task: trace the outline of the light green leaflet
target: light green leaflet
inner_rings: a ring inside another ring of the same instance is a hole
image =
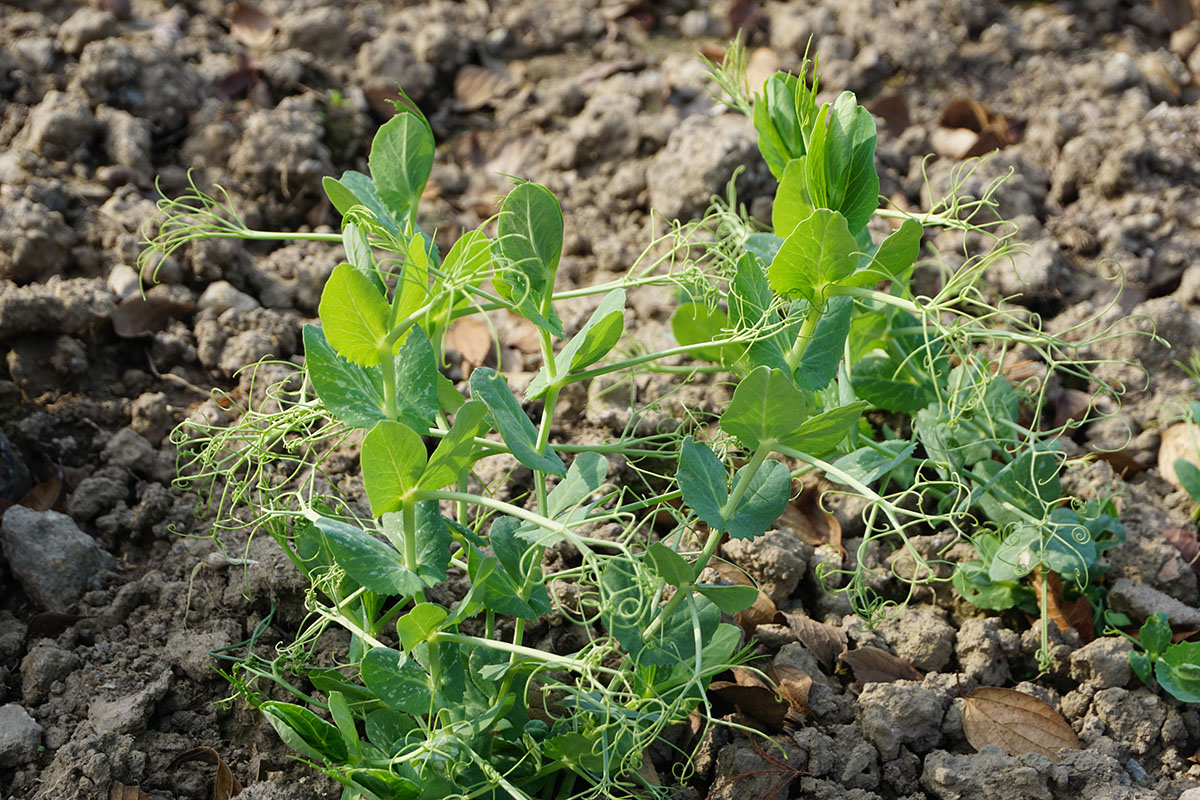
[[[856,423],[867,403],[858,402],[809,417],[806,412],[806,403],[802,393],[782,371],[759,366],[739,384],[720,424],[725,431],[737,437],[748,449],[756,449],[764,442],[772,448],[780,447],[816,456],[821,455],[836,447]]]
[[[420,489],[438,490],[459,480],[460,476],[482,455],[473,438],[482,434],[487,407],[480,401],[472,400],[460,407],[450,429],[433,453],[419,480]]]
[[[563,244],[563,216],[557,200],[545,187],[532,183],[522,183],[512,190],[504,201],[497,224],[497,238],[493,244],[502,272],[493,277],[493,283],[501,295],[518,306],[522,315],[539,327],[559,337],[563,333],[561,323],[546,302],[547,294],[553,290],[553,283]]]
[[[788,297],[798,297],[817,304],[824,305],[826,288],[836,284],[854,272],[859,263],[858,246],[847,225],[846,218],[838,212],[825,209],[817,209],[796,227],[784,241],[767,271],[771,288],[778,294]]]
[[[363,442],[360,461],[365,488],[373,512],[376,516],[400,510],[418,489],[420,480],[426,465],[426,452],[424,442],[412,429],[398,422],[384,421],[377,424],[367,435]]]
[[[386,338],[389,309],[386,301],[377,288],[365,274],[349,264],[342,264],[335,268],[324,288],[318,310],[327,339],[338,353],[356,364],[367,366],[378,364],[381,358],[380,349]]]
[[[624,330],[625,293],[623,289],[616,289],[606,295],[585,324],[555,357],[555,372],[560,377],[564,377],[571,372],[580,370],[594,363],[606,355],[619,340]],[[526,399],[535,399],[543,395],[550,387],[549,374],[544,365],[526,390]]]
[[[373,141],[368,163],[379,197],[398,222],[407,229],[410,222],[415,228],[415,210],[431,171],[434,155],[434,139],[427,122],[411,113],[399,113],[380,127]]]

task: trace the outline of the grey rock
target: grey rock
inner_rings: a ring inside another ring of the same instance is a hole
[[[130,428],[143,436],[151,443],[160,442],[170,432],[175,422],[170,410],[165,392],[144,392],[130,404]]]
[[[393,87],[397,83],[403,83],[406,92],[416,100],[422,99],[434,85],[437,73],[432,65],[420,62],[412,52],[411,36],[395,31],[387,30],[365,42],[356,58],[356,72],[364,88],[373,88],[381,86]]]
[[[40,705],[49,697],[53,684],[63,680],[81,665],[80,659],[71,651],[52,645],[39,645],[30,650],[21,662],[21,683],[23,699],[30,706]]]
[[[958,755],[938,750],[926,757],[920,785],[936,800],[1056,800],[1046,775],[1041,773],[1045,766],[1039,761],[1051,762],[1044,756],[1030,754],[1017,758],[1007,756],[996,747],[990,746],[975,754]]]
[[[858,717],[865,738],[875,745],[884,761],[896,756],[903,744],[916,754],[926,753],[941,741],[941,726],[949,698],[932,688],[913,681],[896,681],[888,683],[868,683],[858,697]]]
[[[709,796],[713,800],[738,800],[742,798],[767,796],[780,776],[780,771],[764,759],[749,741],[742,739],[723,749],[718,756],[716,768],[717,782]],[[803,752],[793,745],[784,744],[785,753],[781,755],[774,752],[775,756],[798,769],[802,769],[805,762]]]
[[[32,478],[23,458],[4,434],[0,431],[0,497],[14,502],[20,500],[32,487]]]
[[[906,660],[921,671],[938,671],[947,664],[954,652],[955,631],[935,608],[922,606],[908,606],[897,616],[883,622],[879,627],[879,632],[896,655]]]
[[[96,699],[91,702],[88,713],[88,719],[98,731],[137,735],[145,731],[149,719],[158,703],[170,689],[174,673],[167,667],[159,676],[141,690],[133,694],[113,699]]]
[[[104,139],[106,153],[111,164],[137,169],[144,168],[149,164],[152,132],[148,122],[133,115],[126,111],[101,105],[97,110],[96,117],[105,128]]]
[[[78,55],[87,44],[111,35],[116,31],[118,23],[117,17],[107,11],[84,5],[60,25],[57,34],[57,40],[64,53],[71,55]]]
[[[150,37],[126,40],[117,36],[94,41],[84,46],[69,85],[70,90],[82,93],[93,106],[104,104],[125,110],[137,117],[147,120],[156,132],[177,130],[189,117],[190,112],[201,103],[200,80],[179,55],[164,48]]]
[[[102,451],[101,457],[106,464],[115,466],[137,473],[145,473],[153,468],[157,454],[153,446],[139,433],[127,427],[114,434]]]
[[[112,316],[115,301],[103,281],[84,278],[61,280],[54,276],[44,283],[18,287],[7,281],[0,280],[0,337],[51,332],[75,334],[86,333]]]
[[[213,283],[206,287],[197,302],[197,310],[212,310],[218,315],[230,309],[235,309],[241,311],[248,311],[259,307],[259,302],[254,298],[236,288],[228,282],[222,280]]]
[[[1167,704],[1160,697],[1146,689],[1131,691],[1115,687],[1096,692],[1094,697],[1090,716],[1098,718],[1108,730],[1108,735],[1127,751],[1126,755],[1145,756],[1160,750],[1163,726],[1167,718]]]
[[[724,555],[754,578],[760,589],[778,604],[787,599],[796,588],[807,570],[807,563],[814,549],[789,532],[777,530],[751,540],[730,540],[722,548]]]
[[[976,617],[964,621],[957,632],[956,653],[961,669],[968,675],[983,685],[1001,685],[1007,681],[1010,673],[1009,659],[1018,653],[1020,645],[1019,636],[1010,629],[1003,627],[998,619],[989,617]]]
[[[749,203],[764,186],[764,176],[770,177],[760,155],[751,123],[745,117],[726,114],[711,116],[698,114],[685,118],[671,134],[666,146],[652,160],[646,174],[650,206],[669,220],[686,220],[704,213],[713,194],[724,194],[724,187],[736,167],[745,165],[749,168],[738,178],[738,201]]]
[[[67,225],[61,213],[25,196],[12,197],[7,190],[0,190],[0,256],[0,278],[25,283],[42,280],[65,270],[70,260],[70,250],[77,240],[76,234]]]
[[[34,602],[46,610],[64,612],[82,596],[91,577],[112,564],[113,558],[90,537],[79,529],[70,517],[54,511],[37,512],[22,506],[13,506],[6,512],[0,525],[0,538],[12,573]]]
[[[83,522],[89,522],[108,511],[124,500],[127,494],[129,477],[124,469],[114,466],[105,466],[83,480],[72,494],[68,502],[68,511],[72,517]]]
[[[1186,628],[1200,627],[1200,609],[1187,605],[1164,593],[1148,585],[1134,582],[1126,578],[1116,580],[1109,589],[1108,600],[1110,607],[1117,611],[1127,614],[1137,622],[1160,612],[1165,613],[1171,623]]]
[[[1122,637],[1107,636],[1096,639],[1070,655],[1070,676],[1075,681],[1094,684],[1097,689],[1126,686],[1133,674],[1127,657],[1133,648],[1132,643]]]
[[[98,129],[96,121],[87,104],[79,97],[52,90],[31,112],[21,135],[24,145],[45,158],[64,160],[86,149]]]
[[[40,749],[43,729],[22,706],[15,704],[7,704],[0,708],[0,767],[19,767],[36,760]]]

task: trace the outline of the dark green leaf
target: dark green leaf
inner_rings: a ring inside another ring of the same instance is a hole
[[[796,385],[803,389],[817,391],[824,389],[836,374],[844,353],[846,341],[849,334],[853,301],[850,297],[833,297],[813,330],[812,338],[806,347],[794,374]]]
[[[421,590],[423,585],[417,575],[405,568],[401,555],[392,547],[360,529],[337,520],[322,518],[316,522],[316,526],[322,533],[338,565],[358,584],[373,592],[384,595],[409,596]]]
[[[380,386],[374,382],[369,371],[338,355],[329,344],[322,330],[314,325],[305,325],[303,331],[305,363],[315,391],[330,412],[340,421],[352,427],[367,428],[384,419],[384,402]]]
[[[364,683],[388,708],[414,715],[421,715],[430,712],[432,694],[428,676],[420,666],[407,655],[388,647],[375,647],[364,656],[361,666],[361,675]]]
[[[580,331],[565,345],[555,358],[556,375],[561,378],[574,371],[580,370],[594,363],[608,353],[619,340],[624,329],[625,291],[618,289],[607,294]],[[525,394],[528,399],[536,399],[544,394],[551,384],[547,368],[543,366],[529,386]]]
[[[319,761],[327,761],[336,764],[345,764],[349,757],[345,742],[337,728],[307,709],[297,705],[274,701],[265,701],[259,707],[282,740],[293,749],[307,757]]]
[[[931,388],[909,381],[906,375],[902,377],[897,364],[888,357],[870,354],[852,366],[851,383],[856,394],[876,407],[898,413],[915,414],[935,400]]]
[[[758,367],[739,383],[728,407],[719,422],[722,429],[736,437],[749,449],[756,449],[763,440],[779,442],[801,426],[806,418],[806,401],[790,379],[781,370]]]
[[[1019,581],[1041,564],[1043,545],[1042,533],[1036,528],[1029,525],[1018,529],[1007,535],[989,565],[988,576],[992,582],[1010,582]]]
[[[349,752],[349,764],[359,763],[362,759],[361,743],[358,736],[356,724],[345,695],[338,691],[334,691],[327,694],[329,710],[336,726],[341,734]]]
[[[563,239],[563,217],[558,201],[546,188],[534,183],[522,183],[513,189],[505,199],[497,222],[497,238],[493,246],[503,271],[493,277],[493,283],[501,295],[518,306],[523,316],[557,336],[563,335],[561,324],[551,312],[548,319],[543,313],[543,303],[548,292],[553,290],[552,282],[561,254]]]
[[[425,469],[427,457],[424,442],[410,427],[398,422],[384,421],[379,423],[368,433],[363,442],[360,460],[364,485],[373,513],[377,516],[400,509],[408,498],[420,487],[420,479]]]
[[[547,446],[543,454],[537,451],[538,432],[524,412],[503,377],[490,368],[480,368],[473,371],[469,382],[474,397],[486,404],[505,443],[518,461],[531,469],[562,476],[567,472],[565,466],[559,457]]]
[[[1200,502],[1200,468],[1185,459],[1176,459],[1173,464],[1177,477],[1182,488],[1186,491],[1193,501]]]
[[[863,257],[859,270],[847,281],[847,285],[871,285],[881,280],[890,280],[906,285],[910,279],[916,259],[919,253],[923,230],[922,226],[914,220],[908,219],[880,244],[872,256]]]
[[[372,769],[360,768],[347,771],[344,778],[354,787],[366,793],[368,800],[418,800],[422,795],[420,787],[413,781],[388,770],[376,768]]]
[[[417,529],[415,534],[417,555],[416,575],[424,588],[430,588],[445,580],[451,556],[450,551],[452,536],[436,500],[425,500],[417,503],[415,519]],[[383,530],[393,542],[402,540],[404,535],[402,513],[390,513],[382,516],[381,523]]]
[[[802,424],[779,440],[780,444],[806,454],[814,456],[821,456],[836,448],[846,436],[857,424],[863,412],[867,407],[867,403],[859,401],[852,404],[829,410],[805,420]]]
[[[1146,653],[1137,651],[1131,651],[1128,655],[1128,660],[1134,672],[1147,687],[1153,688],[1154,672],[1154,668],[1153,663],[1150,658]]]
[[[430,458],[419,481],[420,488],[424,490],[439,490],[458,481],[463,472],[471,467],[483,453],[473,440],[482,432],[487,408],[482,402],[473,400],[463,405],[458,411],[453,424]]]
[[[420,434],[427,431],[439,407],[437,384],[438,372],[432,345],[427,335],[420,327],[414,326],[408,333],[394,358],[396,381],[397,419]]]
[[[893,440],[858,449],[834,461],[834,465],[864,485],[868,485],[894,469],[906,460],[914,452],[915,444],[904,440]],[[825,475],[831,482],[842,483],[835,475]]]
[[[694,569],[677,553],[659,542],[654,542],[647,550],[647,556],[653,571],[667,583],[673,586],[681,587],[691,583],[695,577]]]
[[[372,143],[368,164],[380,198],[396,219],[402,222],[415,221],[416,208],[432,168],[435,142],[428,126],[416,115],[405,113],[393,117],[379,128]]]
[[[752,254],[760,260],[762,265],[770,264],[774,259],[784,241],[780,236],[770,233],[755,233],[748,236],[743,246],[746,251]]]
[[[697,584],[695,588],[718,607],[723,613],[732,614],[738,613],[747,609],[758,599],[759,591],[756,587],[739,585],[719,585]]]
[[[774,523],[784,511],[790,498],[791,488],[791,472],[782,464],[776,461],[767,460],[763,463],[750,481],[748,488],[730,514],[726,524],[730,537],[736,539],[751,539],[760,535]],[[735,485],[740,477],[749,467],[741,468],[735,477]]]
[[[573,461],[566,475],[550,493],[547,498],[547,511],[551,518],[558,519],[561,515],[583,503],[604,484],[608,470],[608,461],[602,454],[588,451],[578,454]]]
[[[1155,674],[1160,685],[1179,701],[1187,703],[1200,703],[1200,642],[1180,642],[1169,647],[1155,664]]]
[[[686,436],[681,446],[679,467],[676,476],[685,504],[695,512],[701,521],[714,528],[723,529],[721,510],[728,498],[727,477],[725,467],[707,445],[695,442],[692,437]]]
[[[953,577],[954,589],[965,599],[982,609],[999,611],[1013,608],[1018,602],[1018,595],[1021,589],[1017,582],[994,582],[988,576],[987,570],[977,562],[958,564]]]
[[[775,323],[779,321],[778,313],[771,310],[773,295],[762,267],[752,255],[745,254],[739,259],[735,277],[730,290],[729,306],[731,327],[736,330],[756,330],[764,323]],[[768,336],[751,342],[746,351],[752,366],[763,366],[788,371],[786,354],[795,335],[786,330],[777,330]]]

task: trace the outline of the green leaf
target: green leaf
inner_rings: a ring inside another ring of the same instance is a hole
[[[1166,613],[1160,612],[1148,617],[1139,630],[1138,639],[1140,644],[1153,659],[1162,655],[1171,644],[1172,632]]]
[[[793,431],[780,439],[780,444],[809,455],[820,456],[834,449],[857,424],[864,410],[868,407],[867,403],[861,401],[827,411],[809,418]]]
[[[474,400],[466,403],[459,409],[451,427],[430,458],[419,481],[419,487],[424,490],[439,490],[458,481],[463,472],[471,467],[483,453],[474,441],[483,428],[487,409],[482,402]]]
[[[519,583],[523,583],[527,573],[523,560],[528,547],[516,537],[517,530],[522,526],[521,521],[511,517],[499,517],[494,519],[488,533],[488,540],[496,556],[504,570]]]
[[[334,269],[324,288],[319,306],[319,313],[327,340],[340,355],[359,365],[370,366],[379,363],[381,347],[386,339],[389,309],[386,301],[368,277],[349,264],[342,264]]]
[[[472,372],[470,379],[471,390],[474,397],[486,404],[505,443],[518,461],[531,469],[561,476],[566,474],[565,465],[548,445],[543,454],[537,451],[538,432],[521,408],[519,403],[509,388],[504,378],[490,368],[478,368]]]
[[[563,242],[563,217],[558,201],[546,188],[534,183],[522,183],[512,190],[503,203],[497,224],[497,238],[492,246],[504,271],[493,276],[493,283],[501,296],[517,305],[523,316],[557,336],[563,333],[561,324],[550,310],[548,319],[543,313],[543,303],[548,292],[552,291],[553,278],[560,258]]]
[[[846,341],[849,334],[853,301],[850,297],[833,297],[817,323],[810,340],[794,373],[795,384],[804,390],[817,391],[824,389],[834,377],[844,354]]]
[[[377,424],[366,436],[362,445],[360,461],[365,489],[373,512],[376,516],[399,510],[411,495],[420,488],[420,479],[425,469],[427,459],[425,445],[420,436],[403,423],[384,421]]]
[[[914,265],[918,255],[923,234],[923,227],[913,219],[906,219],[899,228],[887,237],[878,247],[872,256],[864,256],[857,272],[848,280],[846,284],[864,286],[873,284],[881,280],[890,280],[906,286],[911,277]]]
[[[322,329],[310,324],[304,326],[303,333],[305,364],[317,395],[329,411],[340,421],[352,427],[367,428],[384,419],[384,402],[380,388],[369,371],[339,356],[329,344]]]
[[[1076,513],[1068,509],[1060,508],[1052,511],[1047,529],[1042,557],[1045,564],[1052,570],[1067,580],[1071,580],[1081,585],[1086,584],[1090,569],[1096,561],[1097,555],[1092,535],[1086,526],[1082,524]]]
[[[847,225],[846,218],[837,212],[818,208],[806,219],[798,224],[792,234],[787,237],[768,269],[767,275],[771,288],[778,294],[789,297],[800,297],[812,303],[825,303],[825,290],[853,273],[858,263],[858,246]]]
[[[783,242],[780,236],[770,233],[754,233],[747,236],[743,246],[745,251],[755,256],[764,265],[771,264]]]
[[[598,741],[576,732],[568,732],[550,738],[543,745],[543,757],[563,764],[574,772],[587,777],[592,773],[603,771],[605,764],[604,756],[596,751]]]
[[[453,382],[439,372],[436,377],[436,393],[440,407],[445,413],[452,414],[458,411],[468,400],[457,390]]]
[[[696,613],[695,617],[686,604],[680,605],[665,621],[655,634],[646,638],[637,657],[642,664],[669,666],[681,662],[689,663],[694,661],[696,653],[697,629],[701,643],[711,640],[720,622],[720,609],[704,596],[695,597]]]
[[[352,764],[359,763],[362,759],[362,750],[355,721],[348,702],[344,694],[339,691],[333,691],[328,694],[328,703],[330,714],[343,738],[349,752],[348,762]]]
[[[756,97],[753,110],[753,122],[758,135],[758,145],[770,170],[777,180],[781,179],[787,162],[805,155],[805,129],[810,126],[816,111],[816,86],[807,87],[807,62],[802,68],[800,77],[780,72],[771,76],[764,84],[762,94]]]
[[[380,279],[376,266],[375,259],[364,232],[355,223],[346,223],[343,228],[343,245],[348,262],[368,278],[381,294],[386,294],[386,289]]]
[[[431,636],[438,631],[448,615],[448,610],[438,604],[426,602],[415,605],[412,610],[398,619],[396,623],[397,632],[402,646],[407,651],[411,651],[416,645],[428,641]]]
[[[868,355],[853,365],[851,372],[851,384],[856,394],[876,407],[888,411],[912,415],[923,409],[936,399],[930,387],[909,381],[906,376],[900,377],[899,366],[889,357],[877,355]]]
[[[753,255],[744,253],[738,262],[735,277],[730,288],[729,306],[731,327],[736,330],[756,330],[765,323],[778,323],[779,314],[771,309],[773,295],[762,267]],[[745,351],[753,367],[762,366],[788,371],[786,354],[791,345],[789,335],[794,339],[794,335],[785,329],[778,329],[769,336],[751,341]],[[762,262],[769,264],[769,259]]]
[[[580,370],[594,363],[607,354],[619,340],[624,330],[625,291],[620,288],[607,294],[585,324],[555,357],[555,373],[561,378],[572,372]],[[525,392],[526,399],[535,399],[543,395],[551,385],[547,368],[543,366]]]
[[[547,497],[547,512],[552,519],[557,519],[566,512],[578,506],[585,501],[604,484],[608,470],[608,460],[600,453],[588,451],[577,454],[565,476]]]
[[[1041,533],[1036,527],[1024,526],[1007,535],[991,562],[988,571],[988,578],[994,582],[1010,582],[1019,581],[1040,565],[1043,542]]]
[[[415,517],[416,527],[416,577],[423,588],[431,588],[446,580],[451,556],[450,549],[453,539],[444,517],[440,514],[438,502],[434,499],[417,502]],[[402,513],[389,513],[382,516],[381,525],[384,532],[393,542],[402,540],[404,536],[403,517]]]
[[[720,420],[720,427],[731,435],[735,436],[750,450],[756,449],[763,440],[779,441],[800,427],[806,417],[806,402],[801,393],[781,370],[758,367],[739,383],[727,408]]]
[[[1189,495],[1193,501],[1200,502],[1200,468],[1185,459],[1176,459],[1173,464],[1179,483]]]
[[[763,463],[750,481],[748,488],[730,514],[726,524],[730,537],[736,539],[752,539],[760,535],[776,521],[786,508],[791,492],[791,472],[780,462],[768,460]],[[740,468],[735,478],[735,483],[749,467]]]
[[[809,194],[806,166],[808,159],[801,157],[788,162],[782,176],[772,209],[772,226],[775,236],[785,239],[791,235],[799,224],[809,218],[815,209],[812,199]]]
[[[317,761],[344,764],[350,759],[347,747],[337,727],[307,709],[297,705],[274,701],[265,701],[259,707],[285,744],[305,756]]]
[[[413,326],[394,357],[394,367],[396,386],[397,420],[421,434],[426,433],[439,408],[437,380],[440,375],[430,339],[419,326]],[[375,368],[371,368],[370,374],[374,380],[376,373]],[[378,380],[382,386],[382,371]]]
[[[1137,651],[1131,651],[1128,655],[1128,660],[1130,665],[1134,672],[1147,687],[1153,688],[1154,672],[1154,666],[1152,661],[1146,653]]]
[[[405,113],[394,116],[379,128],[372,143],[368,161],[369,168],[380,198],[396,219],[402,222],[415,221],[416,208],[432,168],[435,144],[429,126],[414,114]]]
[[[758,598],[759,591],[756,587],[739,585],[719,585],[697,584],[695,589],[715,604],[723,613],[734,614],[748,609]]]
[[[407,319],[430,301],[429,275],[429,255],[426,250],[426,241],[419,233],[410,239],[405,260],[393,300],[395,309],[394,318],[400,322]]]
[[[965,599],[982,609],[999,611],[1013,608],[1019,601],[1020,585],[1014,581],[1002,582],[994,582],[989,578],[987,570],[979,562],[959,563],[953,575],[953,583],[956,591]]]
[[[685,504],[695,512],[701,521],[716,529],[723,529],[724,525],[721,510],[728,498],[727,477],[725,467],[708,446],[694,441],[691,436],[686,436],[681,447],[679,465],[676,476]]]
[[[835,207],[845,213],[851,232],[863,229],[878,206],[879,180],[874,161],[877,134],[874,119],[866,109],[858,105],[855,96],[849,92],[843,92],[835,102],[829,120],[828,151],[839,156],[833,168],[839,175],[841,189]],[[841,156],[847,156],[844,167]]]
[[[1169,647],[1155,664],[1155,674],[1160,685],[1179,701],[1189,703],[1200,703],[1200,642],[1180,642]]]
[[[837,459],[832,464],[863,484],[868,485],[894,469],[910,457],[915,449],[915,443],[902,440],[894,440],[861,448]],[[836,483],[842,483],[836,476],[827,474],[825,478]]]
[[[421,580],[405,566],[401,555],[392,547],[360,529],[337,520],[322,517],[315,524],[323,536],[338,565],[358,584],[371,591],[382,595],[407,597],[415,594],[423,588]]]
[[[422,794],[420,787],[413,780],[400,776],[389,770],[377,768],[358,768],[346,772],[345,777],[353,787],[366,793],[368,800],[418,800]]]
[[[429,713],[432,701],[432,694],[428,676],[420,666],[407,655],[387,647],[375,647],[364,656],[360,669],[363,682],[389,708],[416,716]]]
[[[676,587],[682,587],[691,583],[695,578],[695,571],[679,554],[659,542],[654,542],[647,550],[647,556],[653,572],[669,584]]]
[[[380,198],[374,183],[366,174],[351,170],[344,172],[339,181],[327,176],[323,180],[323,185],[331,202],[340,214],[344,215],[352,208],[357,205],[367,208],[376,220],[393,234],[399,234],[399,228],[393,215]]]
[[[700,344],[728,337],[726,330],[729,326],[729,318],[726,312],[696,303],[684,303],[679,306],[671,316],[672,335],[680,345]],[[692,352],[696,358],[719,363],[731,364],[738,359],[742,349],[739,345],[728,344],[724,345],[713,345]]]

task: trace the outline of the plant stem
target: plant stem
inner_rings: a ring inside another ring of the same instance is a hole
[[[403,555],[406,568],[415,573],[418,566],[416,527],[416,501],[408,500],[402,505],[403,536],[404,550]]]
[[[799,363],[811,340],[816,327],[823,312],[819,305],[812,303],[809,308],[804,321],[793,345],[786,357],[786,362],[790,371],[794,371]]]
[[[443,632],[434,633],[430,638],[430,642],[451,642],[473,647],[484,647],[513,654],[543,663],[551,664],[581,672],[593,670],[619,675],[619,671],[592,665],[580,660],[520,645],[462,634]]]
[[[384,411],[385,417],[390,420],[394,420],[397,416],[398,410],[397,405],[395,361],[392,356],[391,344],[380,346],[380,362],[385,406]]]

